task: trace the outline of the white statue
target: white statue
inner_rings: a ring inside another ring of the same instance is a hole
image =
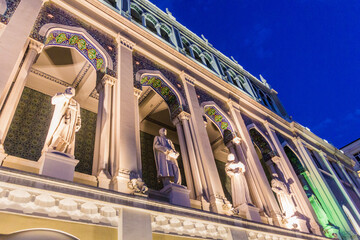
[[[272,179],[271,184],[272,189],[276,194],[279,202],[281,206],[282,211],[285,216],[285,218],[288,218],[293,217],[296,211],[295,205],[293,201],[290,193],[287,186],[284,182],[280,181],[276,176]]]
[[[75,133],[78,132],[81,126],[80,107],[77,101],[72,98],[75,96],[75,89],[71,87],[65,89],[65,93],[57,93],[52,99],[52,103],[55,107],[54,113],[51,122],[45,144],[44,150],[54,150],[74,156],[75,137]]]
[[[178,165],[177,158],[179,157],[179,153],[175,149],[172,141],[166,138],[167,132],[166,128],[162,128],[158,131],[160,136],[156,136],[154,139],[153,147],[158,175],[158,178],[160,178],[165,186],[171,183],[175,183],[176,184],[181,185],[181,178],[180,171]]]
[[[228,161],[225,167],[225,170],[227,174],[231,179],[232,196],[233,204],[235,208],[245,203],[246,204],[252,204],[251,201],[250,195],[247,183],[244,173],[245,173],[245,166],[242,162],[238,161],[235,161],[235,156],[231,152],[228,156]]]

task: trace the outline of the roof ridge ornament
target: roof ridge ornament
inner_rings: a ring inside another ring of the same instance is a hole
[[[166,8],[166,12],[169,17],[174,20],[176,20],[176,18],[172,15],[172,11],[171,13],[168,8]]]

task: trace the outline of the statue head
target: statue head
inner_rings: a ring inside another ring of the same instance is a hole
[[[235,155],[231,153],[229,154],[228,155],[227,159],[230,163],[231,162],[235,161]]]
[[[162,136],[166,136],[167,134],[167,130],[165,128],[161,128],[159,131],[159,135]]]
[[[72,97],[75,96],[75,89],[73,87],[69,87],[65,89],[65,93],[72,96]]]

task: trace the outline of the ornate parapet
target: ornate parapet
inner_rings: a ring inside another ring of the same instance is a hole
[[[182,236],[187,235],[193,237],[207,239],[211,238],[212,239],[228,239],[229,235],[229,229],[226,228],[220,225],[198,221],[194,219],[179,218],[175,216],[158,214],[151,215],[151,221],[152,231],[156,233],[170,233]]]

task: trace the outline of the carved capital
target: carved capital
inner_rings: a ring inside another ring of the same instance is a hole
[[[177,117],[178,117],[180,121],[187,120],[191,119],[190,118],[190,114],[186,112],[182,111]]]
[[[118,44],[122,46],[127,48],[132,51],[134,47],[136,44],[128,39],[119,34],[118,33],[116,40]]]
[[[112,86],[116,83],[117,79],[107,74],[105,74],[101,81],[101,84],[105,86],[105,85],[109,85]]]
[[[236,145],[240,144],[242,141],[243,140],[239,137],[235,137],[232,139],[232,143]]]
[[[29,48],[30,49],[34,50],[38,53],[36,54],[40,54],[44,47],[44,44],[40,42],[33,39],[30,39]]]
[[[137,88],[134,88],[134,95],[139,98],[142,92],[143,91]]]

